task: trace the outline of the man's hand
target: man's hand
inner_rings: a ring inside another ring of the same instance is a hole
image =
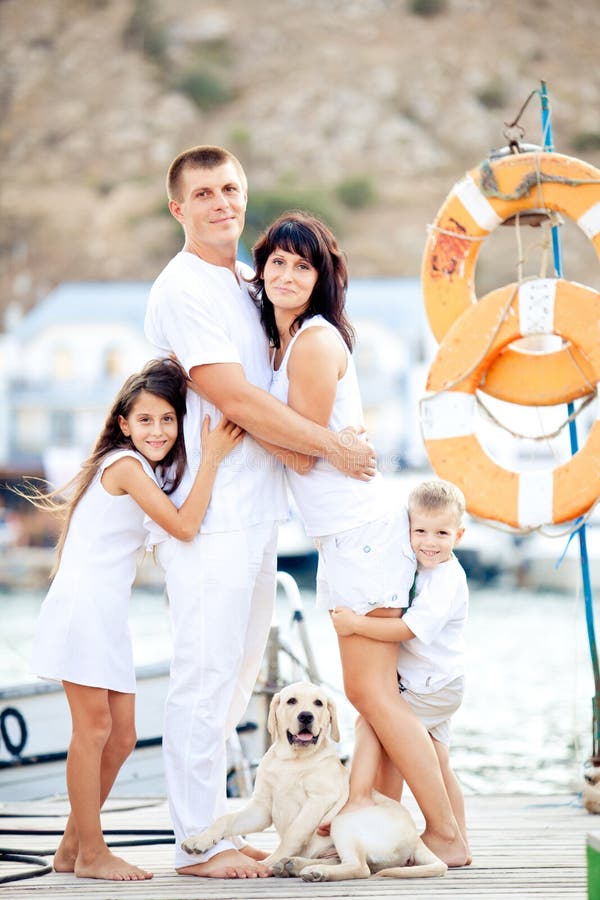
[[[350,609],[345,607],[340,607],[330,611],[333,624],[337,634],[344,637],[349,636],[356,633],[356,622],[360,617]]]
[[[367,429],[348,426],[339,432],[336,436],[338,440],[338,448],[327,456],[328,461],[342,473],[360,480],[367,481],[374,477],[377,471],[375,450],[365,437]]]

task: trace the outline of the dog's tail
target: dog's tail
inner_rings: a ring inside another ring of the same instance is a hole
[[[377,878],[382,877],[405,878],[432,877],[441,876],[445,874],[448,868],[446,864],[440,860],[436,862],[423,865],[416,865],[388,868],[378,871],[373,877]]]
[[[448,866],[440,859],[419,839],[415,847],[412,865],[397,867],[392,867],[380,870],[376,873],[375,877],[414,878],[421,877],[432,877],[441,876],[446,873]]]

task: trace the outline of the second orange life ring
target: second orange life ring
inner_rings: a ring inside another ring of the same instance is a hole
[[[590,508],[600,495],[600,421],[594,421],[584,447],[566,462],[551,470],[519,472],[506,469],[495,462],[483,447],[476,434],[475,393],[487,371],[504,348],[521,337],[534,334],[558,334],[586,354],[595,384],[600,380],[600,294],[584,286],[558,279],[541,279],[506,286],[489,293],[459,318],[444,337],[430,370],[427,384],[428,396],[421,401],[421,427],[427,453],[433,469],[440,477],[456,483],[464,492],[468,510],[475,516],[502,522],[515,527],[530,528],[573,520]]]

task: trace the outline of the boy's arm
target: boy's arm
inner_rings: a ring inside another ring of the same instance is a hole
[[[348,636],[352,634],[358,634],[376,640],[390,642],[398,642],[411,640],[416,636],[401,618],[393,618],[358,615],[348,608],[339,608],[331,611],[332,620],[337,634],[341,636]]]

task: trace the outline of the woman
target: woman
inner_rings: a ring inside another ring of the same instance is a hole
[[[254,248],[255,275],[251,287],[272,346],[273,380],[271,393],[304,416],[333,429],[362,425],[362,408],[352,353],[354,334],[344,312],[347,283],[346,263],[331,231],[315,217],[301,212],[284,213],[272,224]],[[317,606],[331,610],[345,605],[360,615],[397,616],[406,605],[416,566],[411,552],[406,509],[390,510],[381,473],[365,482],[340,475],[325,459],[314,460],[272,447],[268,448],[286,463],[288,481],[309,535],[313,536],[320,555],[317,578]],[[468,857],[444,785],[430,737],[398,692],[396,665],[398,647],[396,643],[371,640],[355,634],[338,638],[347,698],[371,725],[388,754],[412,790],[426,820],[425,843],[450,866],[463,865]]]

